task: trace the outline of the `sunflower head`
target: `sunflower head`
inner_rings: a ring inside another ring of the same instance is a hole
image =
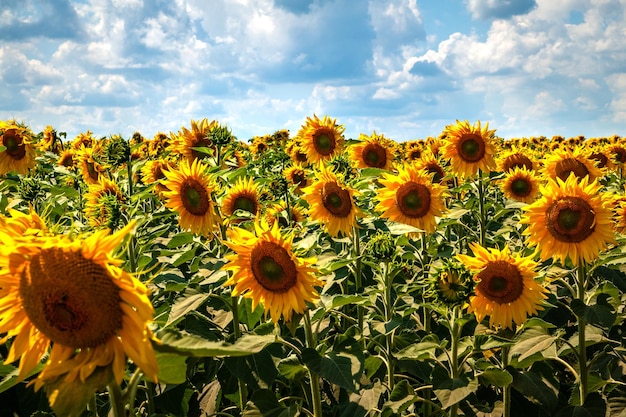
[[[252,177],[239,177],[231,188],[227,192],[222,203],[222,213],[228,218],[234,220],[242,220],[246,218],[254,217],[258,216],[261,210],[260,197],[259,188]],[[244,212],[246,216],[242,217],[237,216],[238,211]]]
[[[131,147],[129,142],[124,139],[119,135],[113,135],[106,144],[104,150],[104,159],[110,167],[119,167],[128,162],[131,156]]]
[[[535,173],[525,168],[516,167],[506,173],[504,178],[498,182],[505,196],[510,199],[526,203],[533,203],[539,194],[540,181]]]
[[[444,259],[441,265],[434,267],[431,275],[430,284],[427,293],[440,303],[447,306],[463,305],[468,301],[469,297],[472,293],[474,285],[470,272],[460,263],[452,259]]]
[[[393,257],[397,246],[394,238],[391,233],[378,230],[369,240],[366,245],[366,249],[365,253],[377,262],[384,261],[390,261]]]
[[[313,258],[305,258],[297,256],[292,247],[293,235],[283,235],[276,221],[271,227],[259,220],[254,227],[255,233],[236,227],[228,230],[226,245],[234,252],[225,258],[229,261],[223,268],[234,272],[223,285],[233,287],[232,292],[234,296],[239,295],[252,299],[252,310],[260,303],[276,324],[282,316],[286,322],[290,320],[294,312],[303,313],[307,307],[307,303],[317,300],[319,296],[317,289],[322,283],[316,276],[318,270],[312,266],[317,261]]]
[[[499,170],[506,173],[516,168],[524,168],[529,171],[531,171],[535,169],[533,162],[525,153],[515,149],[504,153],[498,160],[498,166]]]
[[[308,162],[315,163],[322,161],[328,161],[342,150],[345,139],[343,135],[345,129],[343,125],[338,125],[335,120],[325,115],[321,120],[315,115],[312,117],[307,117],[306,121],[301,127],[297,135],[300,141],[301,150],[306,154]]]
[[[488,172],[495,167],[495,163],[494,156],[497,150],[497,144],[494,136],[495,130],[489,130],[488,122],[482,128],[480,121],[474,127],[467,121],[460,122],[457,119],[456,124],[447,126],[444,130],[445,142],[443,146],[442,153],[443,157],[450,160],[451,168],[453,171],[462,177],[467,177],[475,175],[480,170]]]
[[[219,126],[218,122],[214,120],[210,121],[205,118],[199,121],[191,120],[191,129],[184,127],[176,134],[171,134],[174,140],[171,146],[173,151],[181,155],[191,162],[197,159],[202,159],[215,153],[215,145],[211,140],[210,134],[215,128]]]
[[[558,178],[564,182],[571,174],[575,175],[579,180],[588,177],[590,182],[602,176],[602,171],[596,166],[596,162],[587,157],[579,147],[573,150],[567,149],[556,149],[545,159],[543,171],[545,176],[554,180]]]
[[[18,123],[12,121],[10,122],[3,122],[0,126],[0,145],[4,148],[0,153],[0,176],[13,171],[23,175],[27,174],[29,170],[35,166],[35,161],[36,151],[33,142],[33,135],[29,128]]]
[[[351,160],[356,168],[377,168],[387,170],[391,169],[394,155],[393,151],[395,144],[392,140],[384,137],[384,135],[379,135],[375,132],[370,136],[363,134],[360,135],[358,143],[353,144],[348,147],[348,153]]]

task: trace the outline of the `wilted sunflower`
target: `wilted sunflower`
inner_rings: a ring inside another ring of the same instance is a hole
[[[378,135],[375,131],[371,136],[360,134],[358,143],[350,145],[347,149],[350,158],[356,168],[367,168],[369,167],[387,170],[391,169],[394,156],[393,152],[394,142],[390,139],[384,137],[384,135]]]
[[[476,284],[474,295],[470,297],[469,311],[474,313],[479,323],[485,316],[489,316],[489,323],[491,327],[513,328],[514,325],[521,325],[527,321],[528,316],[537,314],[538,310],[544,310],[541,304],[546,298],[547,290],[539,283],[535,281],[537,263],[533,261],[531,257],[521,257],[511,253],[507,246],[502,250],[485,248],[476,243],[470,243],[473,256],[458,254],[457,258],[473,273]]]
[[[452,171],[463,177],[473,176],[480,170],[487,172],[495,168],[495,163],[494,156],[497,152],[497,148],[494,136],[495,130],[489,130],[487,122],[483,128],[479,120],[476,126],[472,126],[467,120],[462,122],[457,120],[456,124],[447,126],[442,133],[445,135],[445,143],[442,149],[442,157],[450,160],[451,167]]]
[[[309,204],[308,214],[314,220],[322,223],[325,228],[334,238],[341,234],[351,236],[354,228],[357,224],[357,217],[362,216],[362,212],[355,204],[354,197],[356,190],[344,184],[340,178],[321,163],[319,172],[315,175],[316,179],[313,184],[303,189],[303,199]]]
[[[223,286],[233,286],[232,296],[240,295],[252,299],[252,309],[261,304],[274,323],[278,322],[281,316],[287,321],[291,319],[293,312],[302,313],[306,311],[306,303],[316,301],[320,297],[315,287],[323,284],[315,275],[317,271],[312,265],[316,262],[316,258],[299,258],[292,250],[293,235],[282,236],[277,221],[271,227],[260,222],[255,222],[255,234],[242,228],[237,227],[228,230],[226,245],[236,253],[225,256],[229,262],[222,268],[234,271]]]
[[[213,231],[218,227],[220,222],[213,199],[214,183],[207,173],[207,166],[197,159],[190,163],[185,159],[180,162],[179,167],[164,171],[165,179],[162,184],[169,190],[162,192],[167,207],[179,213],[179,224],[181,228],[206,236],[212,235]]]
[[[257,185],[252,177],[239,177],[233,186],[229,188],[222,202],[222,213],[227,219],[235,216],[237,210],[241,210],[248,213],[248,216],[255,217],[260,213],[261,205],[259,195],[259,190]]]
[[[184,156],[190,163],[197,159],[202,159],[215,151],[215,147],[209,138],[211,131],[219,126],[218,122],[214,120],[210,121],[205,118],[199,121],[191,120],[191,131],[185,127],[182,127],[178,134],[171,134],[173,141],[171,147],[172,151]]]
[[[19,380],[25,378],[51,347],[49,359],[36,380],[37,389],[47,381],[64,375],[64,382],[84,382],[98,367],[111,367],[116,383],[121,383],[126,370],[126,355],[151,379],[156,381],[158,372],[156,359],[151,342],[153,335],[148,325],[153,315],[153,308],[148,297],[148,290],[142,283],[119,267],[121,260],[113,258],[111,254],[133,227],[133,222],[112,236],[105,229],[84,239],[72,240],[66,236],[14,237],[4,232],[0,232],[4,244],[0,250],[0,334],[6,334],[0,344],[14,337],[6,360],[7,364],[19,360]]]
[[[335,119],[325,116],[320,120],[315,114],[313,118],[307,117],[304,125],[302,125],[297,135],[301,149],[306,155],[308,161],[314,164],[323,161],[328,161],[342,150],[344,142],[343,134],[345,130],[344,125],[338,125]]]
[[[89,224],[95,227],[100,227],[104,226],[114,230],[121,218],[121,212],[125,199],[118,185],[113,181],[102,176],[99,180],[97,184],[89,184],[88,191],[85,195],[85,213],[88,219]]]
[[[566,181],[549,179],[545,185],[540,187],[542,197],[522,209],[526,211],[519,223],[528,225],[523,233],[528,236],[529,245],[538,246],[542,260],[557,258],[563,265],[568,257],[575,264],[596,259],[609,243],[615,242],[612,226],[612,214],[610,197],[601,191],[601,185],[596,181],[589,181],[589,176],[579,179],[572,171]]]
[[[425,171],[412,164],[399,166],[397,175],[385,171],[379,181],[382,187],[377,190],[377,201],[376,210],[380,211],[382,217],[419,228],[430,234],[436,229],[436,217],[440,217],[446,210],[443,195],[445,190],[441,185],[432,183],[431,176]]]
[[[498,182],[500,187],[507,198],[529,204],[536,200],[539,193],[540,182],[539,179],[534,172],[525,168],[516,167],[511,170],[507,171],[504,178]]]
[[[30,169],[35,166],[35,160],[36,152],[33,143],[33,136],[31,131],[27,127],[11,122],[0,121],[0,145],[5,146],[4,150],[0,152],[0,176],[13,171],[22,175],[26,175]]]
[[[545,176],[554,180],[558,178],[565,181],[572,172],[579,180],[588,176],[590,182],[602,176],[602,171],[596,166],[596,162],[587,157],[579,147],[573,150],[565,149],[558,149],[553,151],[544,161],[544,166],[543,171]]]

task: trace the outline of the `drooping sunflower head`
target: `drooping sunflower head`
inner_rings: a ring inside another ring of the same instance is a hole
[[[35,167],[36,150],[33,144],[33,135],[29,128],[15,122],[3,122],[0,126],[0,143],[5,149],[0,152],[0,176],[13,171],[24,176],[29,170]]]
[[[444,189],[441,185],[432,183],[431,176],[414,164],[406,164],[399,167],[397,174],[384,173],[379,181],[381,185],[375,198],[377,201],[376,210],[381,212],[381,216],[390,220],[410,225],[431,233],[435,230],[437,222],[436,218],[441,217],[445,210]]]
[[[40,150],[44,152],[52,152],[58,155],[63,149],[63,145],[56,131],[52,126],[48,125],[42,133],[42,138],[38,145]]]
[[[97,184],[101,174],[106,171],[105,166],[100,162],[102,157],[101,152],[101,148],[97,143],[95,146],[89,147],[81,147],[75,155],[77,157],[79,170],[83,179],[86,184]]]
[[[515,168],[507,172],[502,180],[499,181],[500,187],[507,198],[529,204],[536,200],[539,194],[540,184],[539,177],[532,171],[528,170],[525,168],[515,167]]]
[[[232,294],[252,299],[252,310],[260,303],[275,324],[282,318],[288,322],[294,313],[304,313],[309,302],[313,302],[319,298],[317,288],[323,284],[316,276],[317,270],[314,266],[316,258],[305,258],[297,256],[293,249],[293,235],[282,235],[276,221],[271,227],[263,222],[255,222],[255,234],[240,227],[228,229],[226,245],[235,252],[225,257],[229,261],[223,268],[234,272],[223,285],[233,286]]]
[[[385,137],[374,132],[370,135],[360,134],[359,142],[348,146],[348,153],[351,160],[356,168],[377,168],[387,170],[391,169],[393,163],[395,142]]]
[[[260,214],[261,208],[259,188],[252,177],[239,177],[233,186],[229,188],[221,204],[223,214],[228,219],[235,221],[256,217]],[[245,215],[244,217],[238,216],[237,213],[240,209]]]
[[[335,120],[325,115],[321,120],[315,114],[312,118],[307,116],[306,122],[301,127],[297,135],[300,141],[301,150],[306,154],[308,162],[315,164],[321,161],[327,161],[342,151],[345,140],[343,134],[345,130],[344,125],[338,125]]]
[[[162,193],[166,200],[165,205],[179,214],[178,222],[182,229],[210,237],[219,226],[220,221],[214,203],[213,194],[216,187],[213,180],[207,173],[208,167],[197,158],[191,164],[188,160],[182,159],[178,168],[167,169],[163,172],[166,178],[162,184],[168,189]]]
[[[324,225],[325,229],[334,237],[341,235],[351,236],[357,223],[357,218],[363,215],[362,211],[358,208],[353,197],[358,193],[355,189],[343,183],[341,178],[321,163],[319,172],[314,175],[316,179],[311,185],[302,189],[303,193],[303,198],[309,205],[308,212],[309,216],[314,220],[319,222]]]
[[[219,123],[215,120],[210,121],[206,118],[199,121],[191,120],[191,129],[187,129],[186,127],[182,127],[178,134],[171,134],[173,141],[171,147],[172,151],[181,155],[187,159],[190,163],[197,159],[202,159],[214,153],[215,151],[215,145],[211,142],[210,137],[212,130],[218,127]]]
[[[582,179],[588,177],[590,182],[602,176],[602,171],[597,167],[595,162],[587,157],[579,147],[573,150],[567,149],[555,149],[544,161],[544,165],[543,172],[545,177],[550,178],[554,180],[558,178],[565,181],[572,172],[578,179]]]
[[[445,143],[442,150],[442,157],[450,160],[451,167],[452,171],[463,177],[469,177],[475,175],[480,170],[487,172],[495,168],[495,163],[494,156],[497,151],[497,144],[494,136],[495,130],[489,130],[488,122],[482,128],[480,121],[473,127],[467,120],[462,122],[457,120],[456,124],[447,126],[442,133],[445,135]]]
[[[485,248],[476,243],[469,244],[474,256],[462,255],[457,255],[458,259],[471,271],[476,283],[474,295],[470,297],[469,311],[474,313],[479,323],[488,315],[490,327],[501,328],[512,328],[516,325],[520,325],[526,322],[529,316],[537,314],[539,310],[543,310],[542,302],[547,298],[547,290],[540,283],[535,280],[537,264],[531,257],[523,257],[511,253],[507,246],[502,250]]]
[[[112,257],[112,253],[133,227],[132,222],[116,234],[108,235],[108,231],[100,231],[88,237],[74,240],[66,236],[14,237],[2,236],[7,243],[0,252],[0,333],[6,333],[4,340],[14,338],[6,360],[10,363],[19,360],[19,379],[24,378],[37,364],[51,346],[50,357],[36,381],[36,388],[63,375],[66,382],[85,381],[93,372],[104,367],[110,367],[116,383],[122,382],[126,367],[127,356],[150,378],[156,380],[158,372],[156,358],[150,340],[154,338],[148,324],[152,320],[153,310],[145,285],[119,267],[121,261]]]
[[[170,137],[166,134],[162,132],[159,132],[154,135],[153,139],[147,141],[148,143],[148,156],[155,158],[160,158],[169,148],[171,142]]]
[[[601,190],[602,185],[595,181],[591,182],[587,176],[579,180],[572,171],[566,181],[549,179],[545,185],[540,187],[542,197],[524,208],[525,212],[520,223],[529,225],[524,231],[531,246],[538,246],[541,258],[545,260],[556,258],[564,265],[568,257],[574,264],[593,261],[598,258],[601,252],[611,243],[615,242],[612,226],[611,198]]]

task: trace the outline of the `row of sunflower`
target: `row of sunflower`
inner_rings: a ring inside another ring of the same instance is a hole
[[[618,416],[626,414],[625,279],[623,246],[626,217],[625,179],[626,141],[618,136],[603,138],[499,138],[489,126],[461,121],[446,126],[437,138],[397,142],[376,132],[349,140],[335,118],[311,116],[292,137],[286,129],[242,142],[217,121],[200,120],[169,134],[96,137],[89,130],[70,141],[51,127],[36,135],[27,125],[13,121],[0,121],[0,358],[0,415],[221,415],[382,415],[455,416],[459,415]]]

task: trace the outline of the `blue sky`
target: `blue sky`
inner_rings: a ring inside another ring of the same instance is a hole
[[[52,0],[0,0],[0,119],[15,119],[27,123],[36,133],[48,125],[68,133],[68,140],[89,129],[97,135],[121,134],[127,138],[137,130],[147,137],[188,127],[191,119],[213,118],[228,126],[240,140],[288,128],[294,135],[307,116],[331,116],[345,126],[347,138],[376,132],[398,141],[436,136],[455,119],[488,122],[500,137],[626,135],[626,0]]]

